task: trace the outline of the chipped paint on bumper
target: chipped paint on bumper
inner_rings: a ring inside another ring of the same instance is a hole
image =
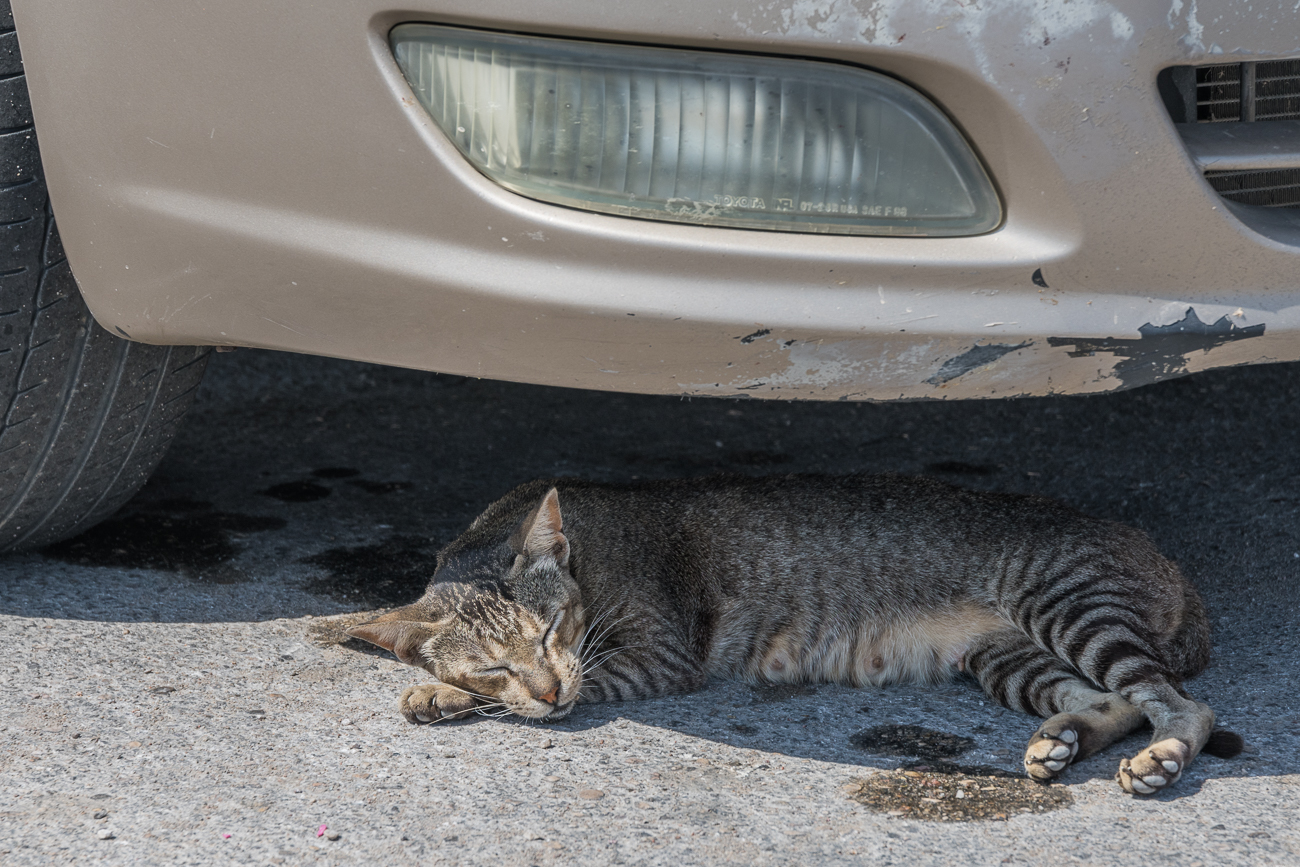
[[[836,340],[805,340],[765,328],[752,353],[732,366],[742,372],[724,382],[681,385],[684,393],[860,400],[897,400],[1035,396],[1113,391],[1153,383],[1214,367],[1293,360],[1299,347],[1294,339],[1268,340],[1267,323],[1243,324],[1247,312],[1239,309],[1204,322],[1194,306],[1188,306],[1182,318],[1169,323],[1144,322],[1134,327],[1137,337],[1076,337],[1043,335],[1009,343],[951,335],[920,337],[903,333]]]

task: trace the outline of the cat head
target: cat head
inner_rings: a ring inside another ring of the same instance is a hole
[[[346,631],[392,652],[403,662],[427,670],[436,680],[480,697],[484,712],[503,710],[534,719],[560,719],[573,708],[583,677],[578,650],[584,633],[585,615],[578,586],[569,573],[569,543],[563,533],[557,492],[553,487],[504,541],[484,546],[450,546],[448,556],[441,556],[432,582],[421,600]]]

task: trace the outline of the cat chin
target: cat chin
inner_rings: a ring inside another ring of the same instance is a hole
[[[568,704],[557,708],[544,717],[540,718],[541,721],[548,722],[557,721],[564,718],[571,712],[576,704],[576,702],[569,702]]]

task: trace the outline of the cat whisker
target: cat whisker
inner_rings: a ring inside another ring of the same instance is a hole
[[[583,639],[579,644],[578,653],[579,657],[585,651],[600,644],[617,626],[634,616],[632,612],[604,625],[593,637],[592,633],[600,623],[600,621],[609,615],[613,609],[608,609],[598,616],[584,633]]]
[[[620,647],[606,652],[599,657],[598,661],[589,666],[584,666],[583,680],[586,682],[589,676],[603,667],[616,655],[626,650],[634,649],[641,646],[636,646]]]
[[[604,612],[593,622],[592,626],[584,635],[583,646],[596,646],[608,636],[614,628],[635,616],[635,612],[630,612],[610,622],[603,625],[595,635],[591,637],[591,632],[595,631],[595,627],[600,624],[601,620],[610,615],[615,610],[611,608]]]
[[[608,624],[606,628],[602,629],[600,634],[587,646],[578,653],[578,659],[582,659],[582,654],[588,653],[601,645],[615,628],[625,620],[629,620],[632,615],[629,614],[614,621],[614,623]]]
[[[488,701],[491,701],[496,697],[477,693],[451,684],[444,683],[443,685],[462,693],[470,696]]]
[[[474,713],[485,716],[490,716],[498,712],[493,708],[502,708],[507,707],[501,703],[494,703],[496,704],[482,706],[474,708]]]
[[[644,647],[644,645],[629,645],[610,649],[599,654],[590,661],[583,660],[584,670],[585,673],[597,670],[611,658],[616,655],[625,651]]]

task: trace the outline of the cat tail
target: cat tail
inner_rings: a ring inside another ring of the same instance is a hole
[[[1201,673],[1209,665],[1211,652],[1211,639],[1209,619],[1201,597],[1194,587],[1184,581],[1183,590],[1183,619],[1175,633],[1162,648],[1167,663],[1171,671],[1181,679],[1191,678]]]
[[[1235,757],[1242,752],[1245,746],[1244,739],[1237,733],[1221,728],[1216,728],[1211,731],[1209,738],[1201,751],[1215,757],[1227,759]]]
[[[1190,678],[1202,672],[1209,665],[1211,648],[1210,627],[1207,613],[1200,595],[1189,583],[1184,583],[1184,618],[1179,628],[1164,649],[1168,661],[1173,671],[1181,678]],[[1216,727],[1211,732],[1201,752],[1219,758],[1230,759],[1240,754],[1245,746],[1242,736],[1229,730]]]

